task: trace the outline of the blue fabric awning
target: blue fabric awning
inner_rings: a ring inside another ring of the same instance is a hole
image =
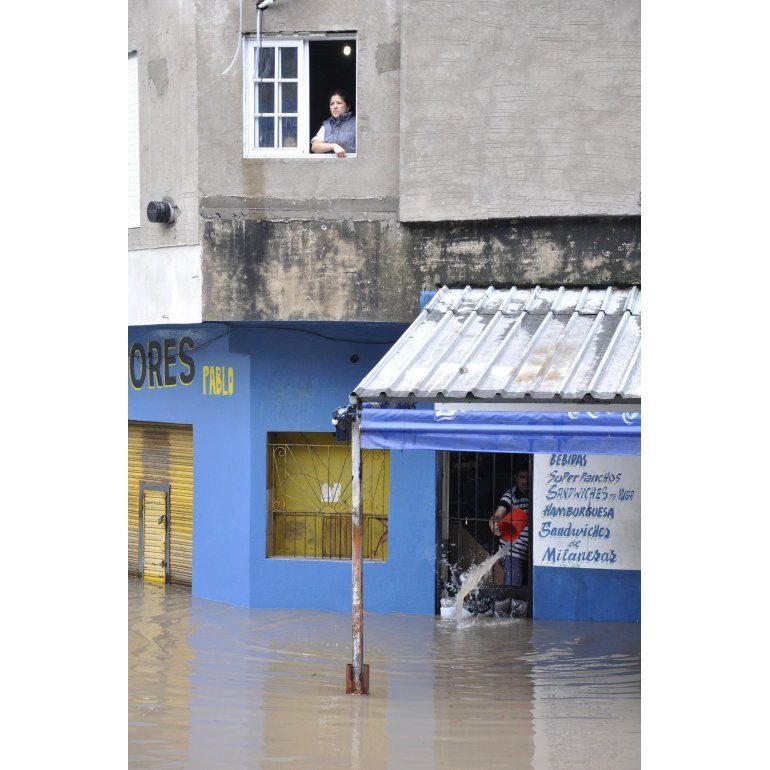
[[[519,453],[570,453],[640,455],[641,413],[623,412],[503,412],[475,410],[416,410],[364,408],[361,427],[362,447],[374,449],[435,449],[444,450]]]

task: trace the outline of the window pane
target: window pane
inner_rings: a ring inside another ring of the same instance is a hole
[[[259,76],[265,78],[272,78],[275,76],[274,55],[275,49],[272,47],[261,47],[259,51]]]
[[[259,139],[258,144],[259,147],[275,147],[274,117],[262,117],[257,119],[258,127],[258,135]]]
[[[297,113],[297,83],[281,83],[281,113]]]
[[[275,113],[274,84],[272,81],[267,83],[259,83],[258,88],[258,113]]]
[[[297,49],[292,47],[293,48],[281,48],[281,78],[297,78]]]
[[[289,117],[287,118],[281,118],[282,134],[282,147],[297,147],[297,117]]]

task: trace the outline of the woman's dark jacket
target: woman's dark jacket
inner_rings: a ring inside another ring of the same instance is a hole
[[[338,144],[348,153],[356,153],[356,121],[355,116],[352,112],[348,111],[336,119],[331,117],[323,121],[324,133],[324,142]]]

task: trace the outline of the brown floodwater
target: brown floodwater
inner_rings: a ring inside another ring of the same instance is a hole
[[[139,768],[455,768],[620,769],[640,766],[640,628],[636,624],[473,618],[459,622],[426,616],[366,613],[364,627],[365,659],[371,668],[371,695],[344,695],[344,668],[351,655],[350,614],[313,611],[243,609],[191,597],[188,588],[148,585],[129,577],[129,766]]]

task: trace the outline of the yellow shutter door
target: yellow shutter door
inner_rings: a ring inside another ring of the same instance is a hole
[[[192,426],[162,423],[130,421],[128,427],[128,526],[129,554],[128,567],[130,572],[137,574],[139,570],[139,523],[140,483],[168,484],[170,488],[169,537],[169,579],[173,582],[191,585],[192,579],[193,478],[193,453]]]

